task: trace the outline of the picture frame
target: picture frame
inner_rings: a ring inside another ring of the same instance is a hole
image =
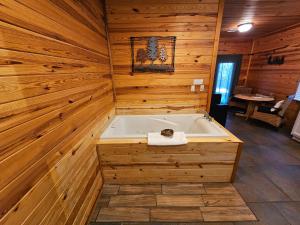
[[[176,36],[168,36],[164,37],[160,36],[145,36],[143,37],[130,37],[131,48],[132,66],[132,73],[141,72],[153,72],[162,73],[167,72],[167,73],[175,71],[175,52]]]

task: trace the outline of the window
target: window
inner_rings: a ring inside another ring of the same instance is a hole
[[[221,104],[228,104],[229,98],[231,93],[232,79],[233,81],[234,72],[234,68],[235,64],[232,62],[227,62],[223,63],[219,63],[218,66],[218,71],[215,89],[215,93],[217,94],[221,94],[222,95],[221,100]]]

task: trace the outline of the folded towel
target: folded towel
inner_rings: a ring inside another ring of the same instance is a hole
[[[186,136],[184,132],[174,132],[173,137],[166,137],[157,132],[158,133],[148,133],[148,145],[162,146],[173,145],[180,145],[187,144],[187,141]]]

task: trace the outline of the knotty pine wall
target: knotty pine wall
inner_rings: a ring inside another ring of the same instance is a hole
[[[244,40],[230,39],[222,38],[221,36],[219,44],[218,53],[220,55],[226,55],[237,54],[242,55],[242,61],[241,65],[239,78],[238,83],[238,85],[245,85],[246,83],[247,77],[247,73],[249,65],[250,55],[253,41],[251,40]]]
[[[286,96],[293,94],[296,92],[297,85],[300,80],[300,66],[299,62],[300,58],[300,25],[260,38],[255,40],[254,44],[252,61],[248,77],[247,86],[253,87],[255,92],[264,93],[266,94],[273,93],[277,100],[285,99]],[[286,114],[287,120],[287,124],[290,128],[294,122],[300,106],[299,102],[293,102],[288,109]],[[285,55],[285,63],[282,65],[267,65],[267,57],[270,53],[274,56],[280,55]]]
[[[104,10],[100,1],[92,0],[79,1],[73,0],[62,0],[58,1],[46,0],[41,1],[25,0],[20,1],[2,0],[0,6],[0,139],[0,225],[85,224],[87,218],[102,184],[102,180],[94,141],[103,125],[114,112],[113,107],[112,85],[105,27],[103,19]]]
[[[142,1],[136,0],[106,0],[106,6],[109,32],[112,56],[115,90],[116,90],[116,107],[117,113],[126,114],[178,113],[194,112],[200,109],[206,109],[208,102],[208,90],[210,86],[211,77],[214,73],[214,64],[219,35],[223,9],[221,3],[218,21],[219,0],[167,0],[163,1],[157,0]],[[131,73],[131,53],[130,36],[177,36],[175,55],[175,73]],[[200,92],[199,86],[197,92],[191,92],[190,89],[194,79],[204,79],[205,87],[205,92]],[[220,26],[217,28],[217,21]]]

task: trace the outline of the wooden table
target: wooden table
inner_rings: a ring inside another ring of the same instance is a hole
[[[248,101],[248,103],[247,110],[245,114],[237,113],[235,115],[242,116],[246,117],[247,120],[252,113],[253,113],[254,109],[257,104],[257,103],[262,102],[271,102],[275,100],[273,97],[269,96],[262,95],[256,94],[237,94],[233,96],[238,99]]]

